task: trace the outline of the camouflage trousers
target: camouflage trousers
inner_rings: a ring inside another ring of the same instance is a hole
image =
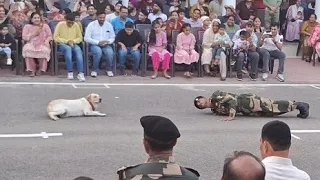
[[[265,116],[274,116],[284,114],[295,110],[297,106],[295,102],[296,101],[281,100],[279,100],[275,101],[267,98],[260,97],[256,95],[252,94],[242,94],[238,96],[238,111],[239,111],[246,115]]]

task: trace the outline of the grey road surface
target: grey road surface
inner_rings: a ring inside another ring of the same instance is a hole
[[[297,111],[275,118],[288,123],[292,130],[320,130],[319,110],[320,90],[310,87],[202,87],[154,86],[111,86],[81,87],[49,85],[0,85],[1,102],[0,115],[0,134],[31,134],[44,132],[51,133],[63,133],[63,136],[44,138],[39,137],[29,138],[0,138],[0,180],[70,180],[81,175],[89,176],[97,180],[107,180],[116,179],[116,170],[123,165],[133,165],[145,161],[147,157],[142,146],[142,138],[143,132],[138,119],[144,115],[162,115],[174,120],[181,132],[181,136],[174,150],[175,158],[181,165],[199,170],[203,180],[217,180],[221,177],[224,157],[235,150],[244,150],[249,151],[259,156],[259,139],[262,126],[273,118],[238,117],[234,122],[223,122],[220,117],[212,115],[209,109],[201,111],[194,108],[193,103],[193,98],[198,95],[210,96],[213,91],[217,89],[238,93],[250,92],[274,99],[279,99],[305,101],[311,104],[311,115],[309,119],[300,119],[296,118]],[[55,122],[48,119],[46,112],[46,106],[49,101],[60,98],[75,99],[92,92],[99,93],[104,100],[98,109],[102,112],[107,114],[107,117],[73,118],[63,119]],[[291,157],[294,164],[309,173],[312,179],[318,179],[320,175],[320,165],[319,160],[320,148],[320,133],[292,133],[301,139],[292,139]]]

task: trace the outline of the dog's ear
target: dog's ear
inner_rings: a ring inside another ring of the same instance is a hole
[[[92,94],[90,94],[86,96],[87,101],[91,102],[91,98],[92,100],[91,95]]]

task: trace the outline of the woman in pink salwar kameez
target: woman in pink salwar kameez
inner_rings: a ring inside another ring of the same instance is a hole
[[[303,22],[304,18],[303,12],[304,10],[302,6],[301,5],[301,0],[297,0],[296,3],[296,4],[290,6],[288,9],[286,17],[287,21],[287,26],[285,38],[288,41],[300,40],[300,24]]]
[[[315,48],[316,52],[318,55],[318,60],[320,56],[320,24],[316,25],[318,26],[315,26],[311,35],[309,38],[308,42],[310,46]]]
[[[22,37],[25,42],[25,45],[23,46],[22,55],[25,59],[26,66],[26,70],[29,72],[31,77],[35,76],[36,75],[41,75],[41,73],[46,71],[47,69],[47,63],[50,59],[51,48],[50,47],[49,43],[52,39],[52,34],[50,29],[48,25],[43,23],[42,23],[40,14],[36,12],[35,12],[31,14],[31,18],[30,23],[24,26],[22,34]],[[36,71],[36,65],[35,60],[36,58],[39,62],[39,69],[40,70]]]
[[[178,64],[185,64],[185,71],[184,75],[187,77],[191,77],[192,75],[192,69],[193,63],[198,62],[199,58],[199,53],[198,53],[194,50],[195,48],[196,41],[195,37],[191,32],[191,25],[187,23],[185,23],[182,27],[180,33],[177,37],[176,48],[174,56],[174,62]]]

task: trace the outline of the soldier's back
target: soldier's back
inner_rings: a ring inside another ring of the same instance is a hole
[[[146,163],[128,167],[121,168],[118,172],[120,180],[149,180],[153,179],[166,180],[198,180],[200,175],[197,171],[190,168],[188,168],[182,167],[175,163],[169,163],[153,162],[151,163]]]

